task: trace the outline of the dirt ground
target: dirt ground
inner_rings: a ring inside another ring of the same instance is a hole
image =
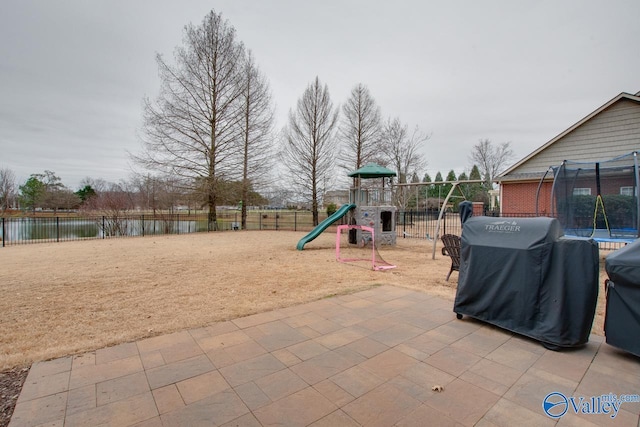
[[[335,259],[335,234],[327,232],[308,244],[303,251],[296,251],[296,243],[305,233],[280,231],[239,231],[171,236],[98,240],[13,246],[0,249],[0,371],[29,365],[34,362],[88,351],[103,347],[301,303],[337,294],[357,291],[378,284],[389,284],[438,295],[453,301],[458,272],[453,273],[450,282],[444,281],[451,262],[437,250],[436,259],[432,259],[432,243],[426,240],[400,239],[395,247],[381,246],[380,253],[386,261],[397,265],[396,269],[375,272],[361,266],[338,263]],[[601,291],[593,332],[602,335],[604,296]],[[600,284],[605,277],[602,267]]]

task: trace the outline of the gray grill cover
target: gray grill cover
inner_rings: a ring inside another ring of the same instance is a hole
[[[569,347],[587,343],[595,312],[598,289],[598,272],[599,268],[597,243],[590,239],[570,239],[562,237],[561,224],[554,218],[506,218],[472,217],[464,225],[461,244],[461,264],[454,308],[456,313],[473,317],[554,346]]]
[[[604,329],[607,343],[627,351],[640,357],[640,239],[608,255],[605,262],[605,269],[610,280],[607,287],[606,309]]]

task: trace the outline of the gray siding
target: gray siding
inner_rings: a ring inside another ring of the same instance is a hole
[[[640,104],[627,99],[621,99],[560,139],[555,142],[504,177],[508,180],[510,176],[547,171],[550,166],[560,165],[563,160],[584,161],[595,161],[606,160],[635,151],[640,151]]]

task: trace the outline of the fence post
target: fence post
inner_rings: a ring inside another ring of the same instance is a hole
[[[103,239],[107,238],[106,237],[105,220],[105,216],[103,214],[102,219],[102,223]]]
[[[443,230],[443,234],[447,234],[447,222],[448,214],[446,211],[444,214],[444,219],[443,223],[444,225]]]
[[[294,211],[294,231],[297,231],[297,211]]]
[[[2,221],[2,246],[5,247],[6,235],[5,219],[3,216]]]
[[[145,235],[145,227],[144,218],[144,214],[142,214],[141,217],[141,223],[142,237],[146,236]]]
[[[403,218],[402,223],[403,221],[403,238],[406,238],[406,220],[407,212],[405,211],[402,212]]]
[[[59,242],[59,235],[60,237],[59,228],[59,217],[56,217],[56,242]]]

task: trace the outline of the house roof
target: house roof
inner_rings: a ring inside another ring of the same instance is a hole
[[[512,173],[505,177],[501,175],[495,179],[496,182],[507,181],[511,182],[514,181],[534,181],[539,182],[543,177],[546,180],[550,180],[554,177],[553,173],[547,173],[550,171],[545,171],[541,172],[532,172],[516,173]]]
[[[515,179],[524,179],[522,178],[518,178],[516,174],[511,173],[519,167],[561,139],[611,106],[621,100],[626,99],[635,102],[640,103],[640,92],[633,94],[622,92],[582,119],[552,139],[522,159],[509,168],[497,177],[496,181],[501,181],[508,177],[508,180]],[[542,176],[544,172],[539,175]]]

